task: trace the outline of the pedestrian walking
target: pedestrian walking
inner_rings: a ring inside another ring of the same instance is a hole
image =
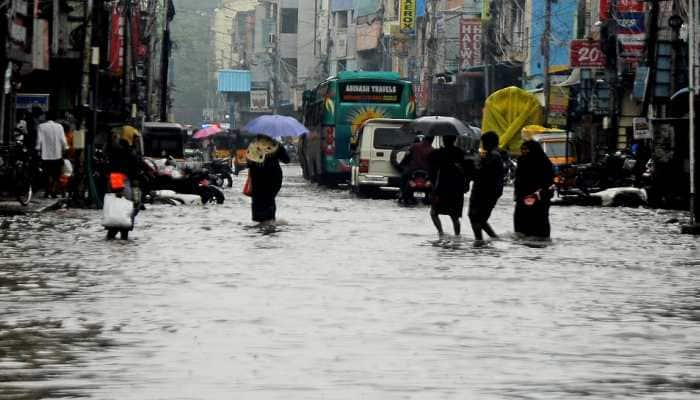
[[[36,150],[40,153],[42,164],[47,180],[46,197],[56,198],[59,190],[59,180],[62,173],[63,164],[63,156],[68,147],[63,127],[58,123],[54,121],[55,117],[54,113],[50,111],[47,115],[46,121],[38,125],[37,131]]]
[[[518,161],[514,185],[515,193],[514,231],[518,234],[529,238],[544,239],[549,239],[551,231],[549,217],[550,200],[552,196],[553,174],[553,165],[537,141],[525,141],[521,147],[521,155]]]
[[[452,220],[455,236],[459,236],[461,232],[460,219],[463,213],[464,195],[469,189],[469,167],[466,162],[463,150],[455,146],[456,136],[443,136],[444,147],[432,151],[429,156],[430,171],[431,179],[434,185],[431,195],[431,208],[430,215],[440,237],[445,236],[439,215],[448,215]]]
[[[475,173],[474,182],[470,198],[469,209],[468,213],[475,239],[475,245],[483,244],[483,238],[482,231],[485,232],[492,238],[498,237],[493,229],[488,222],[491,214],[503,192],[504,178],[505,174],[502,156],[498,150],[499,136],[495,133],[490,131],[483,134],[481,137],[482,146],[486,154],[482,158],[478,169]]]
[[[283,145],[263,135],[259,135],[251,143],[248,150],[248,164],[252,203],[252,220],[264,224],[270,224],[276,220],[276,197],[282,186],[283,175],[280,162],[289,163],[290,159],[288,154]]]
[[[113,143],[108,149],[109,167],[109,178],[110,192],[114,193],[119,197],[124,197],[132,202],[131,220],[131,224],[129,228],[119,228],[107,227],[107,239],[111,240],[115,238],[119,232],[122,240],[127,240],[130,231],[133,230],[135,218],[141,208],[141,197],[140,180],[142,168],[141,158],[134,147],[125,138],[118,138],[116,144]]]

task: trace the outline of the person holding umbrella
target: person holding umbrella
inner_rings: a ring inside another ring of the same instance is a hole
[[[242,130],[257,135],[248,148],[247,157],[249,173],[247,185],[249,188],[248,193],[252,199],[251,208],[253,221],[263,224],[272,224],[276,218],[276,197],[282,186],[283,175],[280,162],[289,163],[290,159],[286,149],[277,141],[270,137],[279,137],[298,136],[309,131],[294,118],[276,115],[266,115],[257,118],[248,123]]]

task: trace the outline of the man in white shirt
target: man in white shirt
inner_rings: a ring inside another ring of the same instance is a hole
[[[59,179],[62,172],[63,162],[63,153],[68,147],[63,127],[54,121],[55,118],[52,112],[48,112],[46,122],[39,124],[37,131],[37,137],[36,150],[40,152],[43,169],[47,178],[47,182],[46,197],[50,196],[55,199],[58,191]]]

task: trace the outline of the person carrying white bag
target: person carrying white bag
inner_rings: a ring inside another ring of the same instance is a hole
[[[136,215],[140,209],[141,194],[138,185],[138,176],[141,164],[138,156],[131,145],[125,140],[120,140],[118,144],[113,146],[109,154],[109,166],[108,183],[110,192],[105,195],[103,207],[103,219],[102,224],[107,230],[107,239],[112,240],[119,232],[122,240],[127,240],[130,232],[133,228]]]

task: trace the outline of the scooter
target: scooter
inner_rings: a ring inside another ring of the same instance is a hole
[[[418,203],[414,195],[417,192],[424,194],[423,199],[423,204],[429,204],[430,200],[430,193],[432,190],[432,183],[428,172],[422,169],[418,169],[410,172],[405,187],[401,189],[399,200],[400,203],[409,205]]]
[[[231,188],[233,184],[232,175],[234,172],[231,166],[231,159],[216,159],[208,163],[204,164],[204,168],[208,171],[214,180],[213,182],[216,186],[221,187],[225,185],[230,188]]]

